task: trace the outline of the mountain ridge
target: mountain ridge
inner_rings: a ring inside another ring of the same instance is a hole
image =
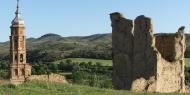
[[[95,34],[87,36],[72,36],[64,37],[58,34],[50,33],[46,33],[48,34],[45,34],[37,38],[32,37],[25,39],[28,41],[34,41],[47,39],[50,38],[48,39],[59,40],[65,40],[63,39],[67,40],[65,39],[69,40],[67,39],[73,40],[71,39],[83,40],[87,40],[94,41],[99,39],[106,38],[108,40],[113,40],[111,39],[112,33],[107,33],[99,34]],[[188,41],[190,38],[190,34],[187,33],[186,36]],[[0,42],[0,44],[3,44],[8,42],[10,41],[6,41],[4,42]],[[158,34],[165,34],[163,33],[155,33]],[[169,34],[174,34],[172,33],[166,33]]]
[[[106,50],[110,50],[112,46],[111,47],[112,39],[112,33],[98,34],[91,35],[87,36],[77,36],[63,37],[57,34],[51,33],[47,33],[49,34],[42,35],[41,37],[37,38],[28,38],[26,42],[27,46],[27,50],[32,50],[55,51],[59,51],[63,52],[68,51],[70,52],[74,50],[79,50],[92,49],[96,50],[97,48],[102,50],[102,51],[106,49]],[[0,55],[8,55],[9,53],[9,41],[5,41],[7,42],[0,42]],[[186,34],[187,51],[186,49],[186,51],[190,52],[190,34]]]

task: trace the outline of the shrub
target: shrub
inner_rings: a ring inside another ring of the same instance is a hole
[[[16,87],[16,85],[12,84],[8,83],[10,84],[6,84],[1,87],[6,88],[15,89]]]
[[[9,71],[1,70],[0,71],[0,79],[8,79],[9,77]]]

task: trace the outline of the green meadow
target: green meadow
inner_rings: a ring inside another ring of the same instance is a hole
[[[57,61],[54,63],[58,63],[62,61],[66,61],[68,59],[72,60],[72,62],[80,63],[82,62],[89,63],[87,62],[92,62],[92,64],[100,63],[105,66],[112,66],[112,60],[108,60],[98,59],[84,58],[68,58],[66,59]],[[185,58],[185,65],[186,67],[190,67],[190,58]]]

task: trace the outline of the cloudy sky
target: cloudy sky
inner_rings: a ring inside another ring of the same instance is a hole
[[[26,26],[27,37],[39,37],[47,33],[55,33],[64,36],[82,36],[100,33],[111,33],[109,14],[113,12],[121,12],[126,18],[133,19],[140,15],[144,15],[153,19],[154,29],[155,32],[170,32],[168,33],[176,32],[179,27],[183,25],[186,26],[186,32],[190,32],[190,0],[20,0],[21,11],[22,13],[22,18],[24,19]],[[0,42],[8,41],[10,34],[10,27],[12,19],[15,17],[16,4],[16,0],[1,0],[0,7]]]

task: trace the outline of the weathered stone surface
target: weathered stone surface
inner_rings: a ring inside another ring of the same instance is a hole
[[[111,15],[111,19],[113,23],[112,24],[113,30],[112,39],[114,39],[112,43],[113,45],[113,59],[114,63],[113,66],[115,67],[113,71],[113,84],[116,86],[113,86],[117,89],[130,89],[130,87],[132,79],[132,70],[131,70],[132,65],[133,47],[133,36],[132,32],[133,26],[133,21],[128,19],[122,18],[124,17],[120,14],[118,13],[114,13],[112,14]]]
[[[185,36],[183,32],[184,28],[182,26],[176,34],[164,34],[154,35],[151,20],[150,18],[144,16],[140,16],[136,18],[133,25],[132,20],[125,19],[120,13],[114,13],[109,16],[111,17],[113,33],[112,32],[113,60],[113,84],[116,89],[124,89],[136,91],[144,91],[144,90],[152,92],[175,92],[184,91],[185,84],[184,83],[184,63],[185,41]]]
[[[134,80],[132,84],[131,90],[136,91],[144,91],[146,89],[147,85],[147,80],[143,78],[139,78],[139,79]]]
[[[161,53],[162,59],[161,59],[162,61],[158,63],[157,75],[157,84],[160,84],[158,85],[157,86],[157,91],[160,92],[178,92],[178,91],[182,92],[185,90],[185,86],[184,79],[185,81],[184,70],[184,61],[185,43],[185,36],[182,30],[178,29],[180,30],[177,33],[173,34],[166,34],[156,35],[156,46],[159,52]]]
[[[135,80],[142,77],[148,80],[150,77],[155,76],[156,72],[157,55],[157,51],[155,49],[154,39],[152,26],[151,19],[144,16],[140,16],[135,19],[134,37],[134,46],[133,54],[134,52],[133,68],[133,80]]]
[[[147,86],[147,91],[150,92],[155,92],[156,90],[156,84],[155,75],[154,77],[150,77],[150,78],[147,83],[148,83]]]

